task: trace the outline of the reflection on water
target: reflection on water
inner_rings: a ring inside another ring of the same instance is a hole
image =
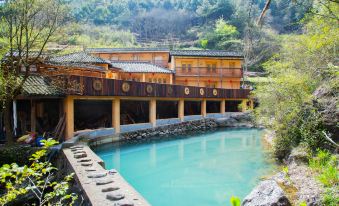
[[[231,195],[243,197],[248,194],[258,180],[260,176],[264,175],[272,168],[268,162],[260,141],[261,131],[256,129],[233,129],[231,130],[221,130],[194,136],[190,136],[185,138],[181,137],[166,141],[154,141],[150,143],[139,144],[135,145],[106,145],[96,148],[95,151],[105,162],[107,169],[115,168],[124,176],[129,183],[133,186],[153,205],[165,206],[170,205],[182,206],[191,205],[228,205],[228,200]]]

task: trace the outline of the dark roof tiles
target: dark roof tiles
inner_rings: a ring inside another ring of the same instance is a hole
[[[50,58],[48,61],[52,63],[87,63],[101,64],[109,64],[109,61],[103,59],[99,57],[93,56],[90,55],[84,52],[75,52],[77,53],[72,53],[60,56]]]
[[[154,65],[146,62],[111,62],[112,66],[115,68],[121,69],[123,72],[138,73],[173,73],[171,70]]]
[[[167,48],[89,48],[85,50],[87,51],[85,52],[94,53],[107,53],[118,52],[116,53],[123,52],[121,53],[126,52],[167,52],[171,51]]]
[[[53,86],[49,80],[45,77],[32,75],[27,78],[23,86],[23,92],[21,92],[25,95],[34,96],[62,96],[63,94],[57,87]]]
[[[220,50],[172,50],[174,51],[170,51],[170,55],[173,56],[189,56],[208,57],[230,57],[243,58],[243,56],[241,53],[237,52],[232,52]]]

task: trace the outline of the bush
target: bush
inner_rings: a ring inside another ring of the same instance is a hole
[[[24,165],[29,164],[29,159],[32,154],[40,149],[42,148],[40,148],[32,147],[24,145],[14,145],[8,146],[2,145],[4,146],[0,146],[0,165],[15,163],[16,163],[19,165]]]

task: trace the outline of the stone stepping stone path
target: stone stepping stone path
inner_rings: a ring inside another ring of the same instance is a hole
[[[93,205],[98,206],[104,205],[125,206],[132,206],[136,205],[145,206],[150,206],[147,202],[132,192],[128,183],[126,184],[124,180],[120,175],[118,171],[114,169],[108,170],[104,169],[99,162],[100,160],[93,153],[88,146],[77,145],[69,148],[68,153],[68,157],[74,157],[73,161],[73,165],[77,168],[77,174],[83,185],[85,190],[91,191],[91,194],[96,194],[93,196],[91,196],[90,201],[94,203]]]

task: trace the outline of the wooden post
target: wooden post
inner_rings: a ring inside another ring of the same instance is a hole
[[[173,74],[170,74],[170,77],[169,84],[173,84]]]
[[[145,73],[142,73],[142,80],[140,81],[145,82],[146,82],[146,77]]]
[[[201,113],[202,117],[206,117],[207,114],[206,109],[207,103],[206,99],[203,99],[201,102]]]
[[[35,100],[31,100],[31,115],[30,120],[31,118],[30,122],[31,120],[31,132],[36,132],[36,104]]]
[[[74,101],[73,97],[67,96],[64,100],[64,108],[66,125],[65,132],[65,138],[66,140],[72,138],[74,134]]]
[[[250,109],[253,110],[254,108],[254,102],[252,98],[250,101]]]
[[[149,103],[149,120],[153,127],[157,126],[156,125],[156,99],[151,99]]]
[[[245,100],[242,100],[242,112],[246,112],[247,108],[247,99],[243,99]]]
[[[116,134],[120,133],[120,100],[119,98],[115,98],[112,102],[112,126],[114,127],[115,131]]]
[[[225,105],[225,100],[223,99],[220,103],[220,113],[223,114],[225,113],[225,109],[226,103]]]
[[[179,121],[184,121],[184,99],[180,99],[178,103],[178,118],[181,120]]]

